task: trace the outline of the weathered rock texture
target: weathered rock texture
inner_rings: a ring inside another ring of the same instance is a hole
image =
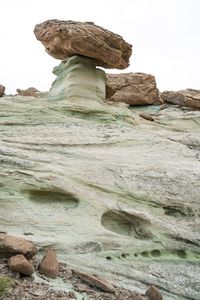
[[[18,89],[16,90],[19,95],[24,96],[28,96],[37,97],[37,93],[39,92],[36,88],[32,87],[29,88],[24,90],[20,89]]]
[[[64,87],[57,84],[58,95],[53,94],[40,97],[35,101],[30,97],[4,97],[0,99],[1,126],[0,145],[0,230],[17,235],[30,234],[29,238],[44,252],[48,248],[54,248],[69,268],[85,274],[95,274],[115,285],[130,289],[141,294],[151,285],[158,287],[165,300],[200,300],[199,281],[200,237],[200,207],[199,203],[200,187],[200,111],[183,110],[172,105],[162,110],[155,106],[135,107],[130,110],[118,104],[111,105],[96,99],[96,92],[91,93],[90,98],[62,98],[59,93]],[[154,123],[139,117],[141,110],[153,114]],[[129,123],[121,117],[122,111],[125,116],[131,115],[136,124]],[[61,78],[57,82],[63,82]]]
[[[43,274],[48,277],[53,278],[55,279],[58,275],[59,271],[59,266],[56,254],[56,252],[52,250],[48,250],[44,257],[43,258],[40,265],[39,270],[41,274]]]
[[[50,90],[47,96],[47,99],[52,101],[53,106],[55,101],[59,101],[60,110],[62,106],[66,114],[74,114],[75,117],[81,114],[89,118],[93,118],[103,120],[103,119],[108,120],[125,120],[130,123],[134,124],[134,118],[128,109],[121,105],[110,105],[105,101],[106,85],[106,76],[103,70],[96,68],[91,59],[79,56],[73,56],[61,62],[58,66],[54,68],[53,72],[57,77],[55,81],[53,82]]]
[[[166,91],[162,93],[161,92],[161,97],[164,102],[166,102],[182,106],[185,106],[190,107],[196,109],[200,109],[200,90],[190,89],[185,89],[187,90],[176,91],[178,92],[170,91]]]
[[[5,257],[5,258],[18,254],[22,254],[27,257],[30,258],[34,256],[36,254],[37,250],[37,249],[31,241],[25,240],[27,239],[17,237],[10,235],[0,233],[0,257]]]
[[[33,266],[32,265],[24,256],[20,254],[20,255],[13,256],[8,260],[8,264],[11,270],[18,272],[25,275],[31,276],[34,272],[35,271]]]
[[[3,97],[4,96],[5,88],[3,85],[0,85],[0,97]]]
[[[159,91],[156,85],[155,77],[151,75],[142,73],[124,73],[120,74],[107,74],[107,84],[111,89],[115,91],[114,95],[109,99],[116,102],[124,102],[130,105],[145,105],[157,103],[161,102],[159,95]]]
[[[37,39],[45,46],[46,52],[55,58],[62,60],[74,55],[80,55],[94,59],[93,60],[94,64],[107,68],[111,68],[124,69],[128,67],[130,58],[132,51],[132,46],[124,41],[122,37],[92,23],[93,22],[77,22],[71,21],[49,20],[35,26],[34,32]]]

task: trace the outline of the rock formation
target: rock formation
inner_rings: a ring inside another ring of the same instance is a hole
[[[200,111],[190,111],[170,105],[161,110],[158,106],[135,107],[130,109],[118,103],[110,104],[105,101],[105,73],[96,68],[95,58],[85,57],[69,52],[70,57],[66,57],[68,46],[63,53],[64,59],[54,71],[57,77],[48,94],[39,94],[36,102],[30,96],[4,97],[0,98],[1,125],[0,146],[0,206],[1,210],[0,226],[2,231],[21,236],[29,234],[31,241],[35,243],[40,251],[38,255],[50,248],[59,252],[59,256],[70,270],[74,270],[92,285],[110,290],[108,299],[117,300],[111,287],[133,291],[126,297],[120,294],[118,299],[144,299],[148,297],[135,294],[144,292],[151,284],[160,289],[161,295],[154,287],[147,290],[146,295],[167,300],[200,299],[199,283],[200,237],[199,231],[200,213],[199,199],[200,191],[200,132],[199,127]],[[62,31],[55,29],[56,24],[66,24],[58,21],[50,21],[46,32],[41,30],[55,46],[52,51],[57,55],[63,49]],[[7,248],[13,256],[13,246],[5,239],[5,235],[0,235],[0,253],[4,253]],[[152,78],[151,87],[155,94],[155,82]],[[40,25],[35,31],[39,36]],[[107,66],[111,64],[108,58]],[[85,42],[86,50],[89,45]]]
[[[36,89],[37,88],[31,87],[25,90],[18,89],[16,90],[19,95],[24,96],[28,96],[37,97],[37,93],[40,92]]]
[[[28,276],[31,276],[34,272],[35,271],[33,266],[32,265],[23,255],[19,254],[20,255],[13,256],[8,260],[8,264],[11,270],[15,271]]]
[[[106,68],[111,68],[124,69],[128,67],[130,58],[132,51],[132,46],[124,41],[122,37],[90,22],[58,21],[60,20],[49,20],[35,26],[34,32],[37,39],[42,42],[48,54],[49,54],[55,58],[63,60],[74,55],[79,55],[94,59],[93,60],[96,65]]]
[[[177,105],[190,107],[194,109],[200,109],[200,90],[190,89],[185,89],[187,90],[177,91],[178,92],[172,91],[166,91],[162,93],[161,92],[161,97],[164,102],[175,104]]]
[[[145,105],[159,103],[161,102],[159,95],[159,91],[156,85],[155,77],[151,75],[142,73],[123,73],[121,74],[107,74],[107,84],[114,92],[113,96],[110,97],[110,100],[117,102],[124,102],[130,105]]]
[[[3,85],[0,85],[0,97],[3,97],[4,96],[5,88]]]

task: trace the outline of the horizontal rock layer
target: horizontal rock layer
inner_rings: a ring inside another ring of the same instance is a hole
[[[187,90],[175,91],[163,91],[165,92],[161,93],[161,97],[164,102],[166,102],[179,105],[181,106],[185,106],[190,107],[196,109],[200,109],[200,90],[190,89],[185,89]]]
[[[45,46],[46,52],[55,58],[62,60],[74,55],[81,55],[93,59],[94,64],[107,68],[111,68],[124,69],[128,67],[130,58],[132,51],[132,46],[124,41],[122,37],[90,22],[77,22],[71,21],[49,20],[35,26],[34,32],[37,39]]]
[[[159,91],[156,85],[155,77],[149,74],[139,73],[122,73],[120,74],[107,74],[107,85],[114,91],[115,91],[114,95],[110,97],[110,100],[117,102],[124,102],[130,105],[146,105],[150,104],[159,103],[160,101],[159,95]]]

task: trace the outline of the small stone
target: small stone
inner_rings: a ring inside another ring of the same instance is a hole
[[[18,272],[22,274],[30,276],[35,272],[34,268],[30,263],[23,255],[19,254],[19,255],[14,256],[10,258],[9,257],[8,264],[10,268],[10,269],[16,272]]]
[[[140,117],[145,119],[149,121],[154,121],[154,119],[152,115],[152,114],[145,112],[141,112],[139,115]]]
[[[48,250],[44,257],[43,258],[40,265],[39,270],[40,273],[45,275],[46,277],[53,278],[53,279],[57,278],[59,271],[59,264],[57,259],[56,254],[54,250]]]
[[[163,300],[163,298],[159,290],[154,287],[155,286],[150,286],[145,293],[145,297],[146,295],[149,299],[150,300]]]
[[[3,97],[4,96],[5,88],[3,85],[0,85],[0,97]]]

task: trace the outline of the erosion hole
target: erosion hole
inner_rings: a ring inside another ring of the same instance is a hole
[[[187,255],[185,251],[183,250],[177,250],[177,255],[181,258],[183,259],[186,258]]]
[[[107,212],[102,216],[101,223],[106,229],[119,234],[122,235],[128,236],[132,236],[136,238],[144,239],[147,238],[152,238],[153,235],[149,229],[150,225],[150,222],[137,216],[130,214],[129,213],[116,210],[111,210]]]
[[[156,250],[152,250],[151,253],[152,258],[153,257],[157,257],[161,256],[161,254],[160,250],[154,249]]]
[[[66,210],[72,208],[76,208],[78,205],[78,201],[72,194],[68,193],[57,192],[49,190],[46,191],[42,190],[28,190],[29,198],[32,201],[40,203],[41,205],[44,204],[48,204],[52,206],[52,207],[62,204],[65,211]],[[25,191],[26,193],[28,192],[26,191]]]

